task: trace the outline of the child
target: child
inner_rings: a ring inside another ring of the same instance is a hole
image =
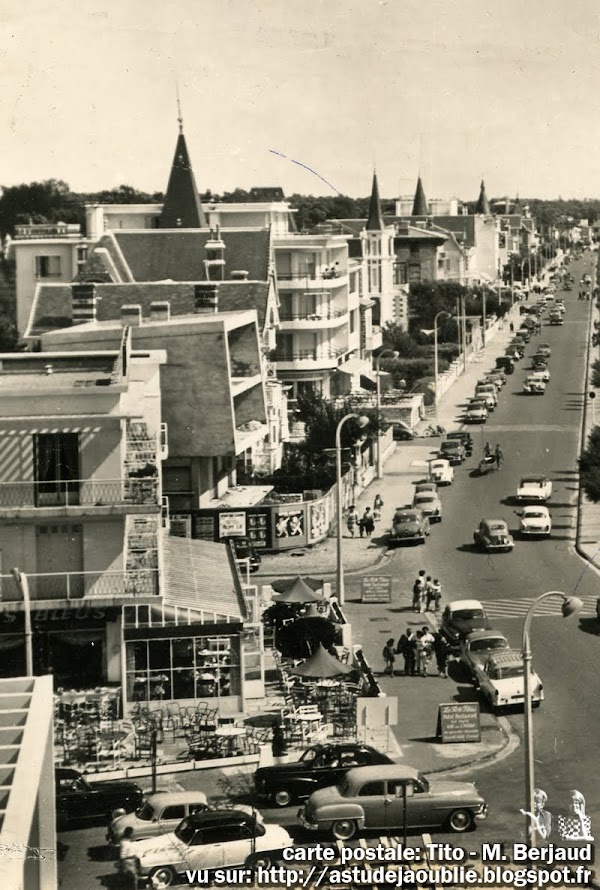
[[[385,664],[384,673],[393,676],[394,672],[395,653],[394,650],[394,638],[389,638],[384,648],[382,654]]]

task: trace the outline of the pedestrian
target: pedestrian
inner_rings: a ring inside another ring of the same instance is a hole
[[[423,641],[425,646],[428,651],[428,655],[430,656],[433,648],[434,641],[434,637],[430,629],[427,625],[422,626]]]
[[[416,668],[416,638],[411,628],[407,628],[406,633],[401,635],[397,643],[396,652],[402,655],[404,662],[404,676],[414,676]]]
[[[434,635],[433,651],[435,655],[438,673],[440,677],[447,678],[447,663],[450,652],[450,648],[447,642],[440,632],[436,632]]]
[[[497,468],[499,471],[503,458],[503,453],[499,445],[497,443],[494,454]]]
[[[432,577],[428,575],[426,578],[423,594],[421,598],[420,607],[420,612],[427,611],[429,607],[430,599],[433,600],[432,582]]]
[[[418,576],[413,585],[413,591],[412,608],[414,612],[420,612],[421,598],[422,593],[425,587],[425,570],[420,570]]]
[[[362,520],[362,528],[366,534],[367,538],[370,538],[374,530],[375,524],[373,516],[371,512],[371,508],[367,507],[363,515]],[[361,537],[362,535],[362,529],[361,531]]]
[[[416,636],[416,668],[419,676],[427,676],[427,668],[428,660],[426,647],[423,641],[423,635],[422,631],[417,631]]]
[[[281,722],[277,722],[273,724],[272,733],[271,748],[273,757],[276,762],[281,758],[285,756],[287,752],[287,745]]]
[[[492,452],[490,443],[486,442],[484,449],[484,455],[486,458],[490,457]]]
[[[514,323],[511,321],[509,325],[509,329],[511,333],[514,333]]]
[[[438,579],[434,579],[429,588],[427,594],[427,602],[426,611],[439,611],[441,596],[441,585]]]
[[[134,840],[134,830],[133,826],[126,826],[122,835],[119,847],[119,867],[125,881],[125,887],[137,888],[138,884],[137,878],[138,878],[136,863],[137,849]]]
[[[374,500],[373,509],[373,518],[376,523],[381,519],[381,510],[384,505],[383,499],[379,493],[377,493]]]
[[[394,643],[394,638],[389,638],[383,649],[382,654],[385,665],[383,673],[392,676],[394,675],[395,652]]]
[[[359,517],[355,505],[350,505],[347,516],[347,527],[351,537],[354,538],[356,530],[359,524]]]

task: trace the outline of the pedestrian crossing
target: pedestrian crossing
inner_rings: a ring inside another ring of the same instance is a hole
[[[535,597],[523,599],[500,599],[481,602],[489,619],[516,618],[524,618]],[[560,604],[556,598],[548,598],[537,605],[533,617],[562,617]],[[596,614],[596,597],[592,596],[583,597],[583,607],[579,615]]]
[[[564,432],[571,433],[580,431],[580,424],[539,424],[535,423],[525,424],[495,424],[489,421],[483,428],[486,435],[490,433],[500,433],[504,432],[511,433],[533,433],[537,435],[545,433],[560,433]]]

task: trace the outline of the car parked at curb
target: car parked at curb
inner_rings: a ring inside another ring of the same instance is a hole
[[[475,668],[475,682],[484,698],[493,711],[497,712],[504,708],[512,706],[524,705],[525,700],[524,681],[524,665],[523,656],[520,651],[504,649],[490,654],[483,666]],[[531,702],[533,707],[538,707],[544,699],[543,685],[538,675],[532,669],[531,674]]]
[[[261,767],[254,774],[254,782],[257,794],[278,807],[285,807],[298,800],[305,799],[316,789],[337,784],[350,769],[360,766],[391,764],[395,762],[386,754],[381,753],[371,746],[357,742],[344,742],[342,743],[320,744],[311,746],[304,751],[298,760]]]
[[[494,410],[498,403],[498,396],[496,388],[493,384],[478,384],[476,385],[475,396],[476,399],[482,398],[486,400],[486,405],[488,406],[488,410]]]
[[[504,519],[482,519],[473,536],[475,545],[487,552],[507,552],[512,550],[514,546],[514,541],[509,532],[507,524]]]
[[[464,415],[464,422],[469,424],[482,423],[486,423],[488,416],[488,411],[484,402],[478,400],[477,402],[469,404]]]
[[[447,604],[442,614],[440,629],[442,634],[454,651],[459,649],[461,641],[474,631],[491,629],[491,625],[480,601],[474,599],[454,600]]]
[[[79,826],[95,820],[111,818],[114,809],[121,809],[126,812],[134,811],[142,805],[144,795],[141,787],[134,782],[123,780],[104,780],[90,783],[79,771],[69,768],[55,768],[56,810],[59,828],[67,828]]]
[[[421,511],[424,516],[428,518],[430,523],[442,521],[442,505],[438,494],[433,492],[415,492],[413,502],[413,506]]]
[[[420,482],[416,483],[414,489],[415,493],[420,492],[432,492],[437,494],[438,490],[438,487],[436,483],[432,481],[428,481],[424,482]]]
[[[299,821],[307,830],[324,832],[338,840],[348,841],[364,830],[383,829],[389,834],[394,834],[403,827],[420,831],[431,828],[444,828],[461,833],[470,830],[478,821],[486,818],[488,807],[473,783],[425,777],[421,772],[405,764],[352,769],[340,785],[318,790],[311,795],[305,807],[299,811]]]
[[[516,497],[516,501],[521,502],[525,502],[544,503],[552,496],[552,482],[547,476],[541,475],[529,475],[521,478],[517,490]]]
[[[492,630],[479,630],[469,634],[460,642],[460,660],[468,669],[472,679],[475,679],[475,668],[483,666],[492,652],[501,649],[509,649],[509,642],[504,635],[498,631]]]
[[[466,451],[461,439],[455,438],[453,439],[447,439],[442,442],[438,454],[439,458],[448,460],[451,465],[460,465],[466,458]]]
[[[465,430],[458,430],[456,431],[451,431],[446,434],[446,441],[455,440],[461,441],[465,450],[466,456],[471,456],[473,449],[473,440],[470,433]]]
[[[435,482],[438,485],[448,485],[452,483],[454,478],[454,470],[447,459],[435,458],[429,462],[429,472],[430,480]]]
[[[429,520],[420,510],[410,506],[397,508],[393,516],[391,528],[389,534],[388,546],[394,546],[403,543],[419,543],[424,544],[427,537],[430,533]]]
[[[536,504],[525,506],[523,510],[518,513],[520,520],[520,535],[528,537],[549,537],[552,529],[552,523],[550,513],[547,507]]]

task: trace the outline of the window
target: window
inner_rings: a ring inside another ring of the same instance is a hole
[[[396,263],[394,266],[394,284],[398,285],[402,285],[408,283],[407,272],[407,267],[406,263]]]
[[[35,273],[37,278],[53,278],[60,277],[61,273],[61,260],[60,256],[51,256],[39,255],[35,257]]]
[[[350,312],[350,333],[354,335],[356,328],[356,317],[358,310],[354,310]]]
[[[378,781],[365,784],[360,790],[358,796],[362,797],[371,796],[384,796],[384,784],[382,781]]]
[[[45,433],[33,435],[34,453],[34,476],[36,492],[36,505],[59,504],[77,504],[79,488],[79,433]]]
[[[161,819],[166,820],[177,819],[182,820],[185,816],[185,807],[182,805],[173,805],[165,808],[162,812]]]

